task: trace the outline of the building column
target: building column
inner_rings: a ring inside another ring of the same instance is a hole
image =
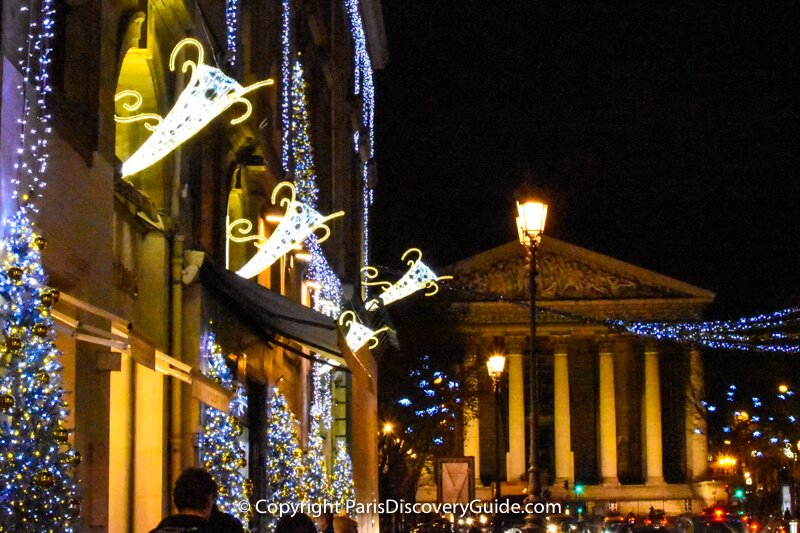
[[[599,447],[601,478],[603,485],[618,485],[617,454],[616,411],[614,373],[614,363],[613,344],[609,340],[601,343],[599,353],[599,415],[598,419],[599,429]]]
[[[705,411],[702,405],[704,398],[704,373],[702,357],[697,347],[692,347],[689,353],[689,374],[687,386],[685,403],[686,415],[686,449],[687,482],[701,481],[705,479],[708,466],[707,431],[707,424]]]
[[[526,471],[525,436],[525,396],[524,391],[523,352],[526,341],[526,337],[505,337],[505,348],[507,352],[508,370],[508,453],[506,458],[507,478],[508,483],[520,482]]]
[[[659,355],[657,345],[653,343],[647,343],[645,350],[645,372],[643,417],[644,415],[644,430],[645,476],[647,484],[663,484],[662,428],[659,367]]]
[[[466,420],[464,427],[464,456],[470,456],[474,457],[474,479],[480,480],[480,441],[479,439],[480,431],[478,407],[478,402],[474,402],[474,405],[465,409],[464,413]],[[470,353],[465,356],[464,365],[467,369],[475,369],[477,357],[476,353]],[[479,481],[475,486],[480,486]]]
[[[568,353],[566,342],[557,342],[554,347],[553,359],[554,385],[554,430],[555,452],[555,477],[554,484],[559,485],[566,481],[574,479],[574,469],[571,439],[570,397],[569,386]]]

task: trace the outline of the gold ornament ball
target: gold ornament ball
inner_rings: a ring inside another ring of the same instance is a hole
[[[236,461],[236,467],[240,469],[245,467],[247,464],[246,460],[243,458],[238,458]]]
[[[23,271],[20,267],[12,267],[7,270],[7,274],[10,279],[14,281],[19,281],[22,279]]]
[[[244,482],[244,487],[243,492],[246,498],[253,494],[254,486],[254,482],[250,479],[246,479]]]
[[[55,440],[61,444],[67,444],[69,437],[69,430],[62,428],[57,428],[54,432],[54,436]]]
[[[10,393],[6,393],[0,396],[0,412],[10,412],[13,408],[15,404],[14,397]]]
[[[228,464],[232,462],[233,460],[232,456],[229,452],[225,452],[222,457],[222,461],[224,464]]]
[[[39,337],[45,337],[48,333],[48,329],[46,325],[41,323],[37,323],[32,326],[32,333],[35,335]]]
[[[206,471],[210,471],[212,469],[213,465],[213,463],[209,460],[204,462],[204,467]]]
[[[42,293],[40,299],[43,306],[47,307],[51,307],[54,303],[54,299],[52,293],[48,291],[49,292],[46,292]]]
[[[249,522],[251,519],[252,521],[253,513],[253,512],[250,508],[245,514],[244,516],[246,521]]]
[[[75,518],[80,514],[81,506],[80,500],[71,497],[68,501],[67,509],[71,517]]]
[[[221,485],[218,489],[218,492],[219,494],[224,496],[228,494],[228,489],[225,485]]]
[[[45,489],[52,487],[54,485],[55,481],[53,474],[45,470],[41,470],[34,475],[34,483],[38,486]]]
[[[49,374],[45,371],[44,370],[40,370],[36,372],[35,377],[36,381],[41,385],[48,385],[50,382],[50,378]]]
[[[33,242],[34,246],[39,250],[44,250],[47,244],[47,241],[45,237],[41,236],[36,236]]]
[[[80,452],[76,451],[75,450],[69,460],[70,464],[74,467],[76,467],[80,464],[82,460],[82,456]]]
[[[57,289],[51,289],[50,292],[51,295],[54,303],[58,303],[58,302],[60,298],[60,291]]]
[[[14,351],[18,350],[22,348],[22,341],[20,337],[14,335],[7,337],[5,345],[9,350]]]

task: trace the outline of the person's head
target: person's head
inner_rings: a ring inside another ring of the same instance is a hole
[[[358,529],[357,522],[354,520],[346,516],[336,516],[333,520],[333,527],[335,533],[357,533]]]
[[[180,513],[198,515],[208,520],[217,492],[217,485],[209,473],[200,468],[189,468],[182,473],[176,481],[173,496],[174,503]]]
[[[301,513],[297,513],[292,515],[283,515],[278,521],[276,525],[275,533],[317,533],[317,532],[314,522],[305,514]]]
[[[316,519],[317,526],[319,531],[324,532],[333,529],[333,513],[329,512],[322,512]]]

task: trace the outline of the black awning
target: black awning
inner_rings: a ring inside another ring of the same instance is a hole
[[[292,340],[315,351],[338,357],[343,357],[338,344],[338,324],[329,317],[278,294],[215,264],[206,256],[199,271],[199,279],[209,294],[254,335],[267,342],[273,342],[277,334]]]

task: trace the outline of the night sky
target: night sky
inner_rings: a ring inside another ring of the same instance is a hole
[[[377,147],[379,175],[374,212],[374,263],[400,267],[399,256],[408,246],[419,246],[433,265],[443,266],[516,238],[513,225],[514,193],[526,182],[546,192],[551,206],[547,232],[558,238],[717,292],[717,304],[708,311],[711,318],[730,318],[800,303],[800,80],[800,17],[797,5],[723,2],[650,3],[606,3],[451,0],[383,0],[390,63],[377,76]]]

